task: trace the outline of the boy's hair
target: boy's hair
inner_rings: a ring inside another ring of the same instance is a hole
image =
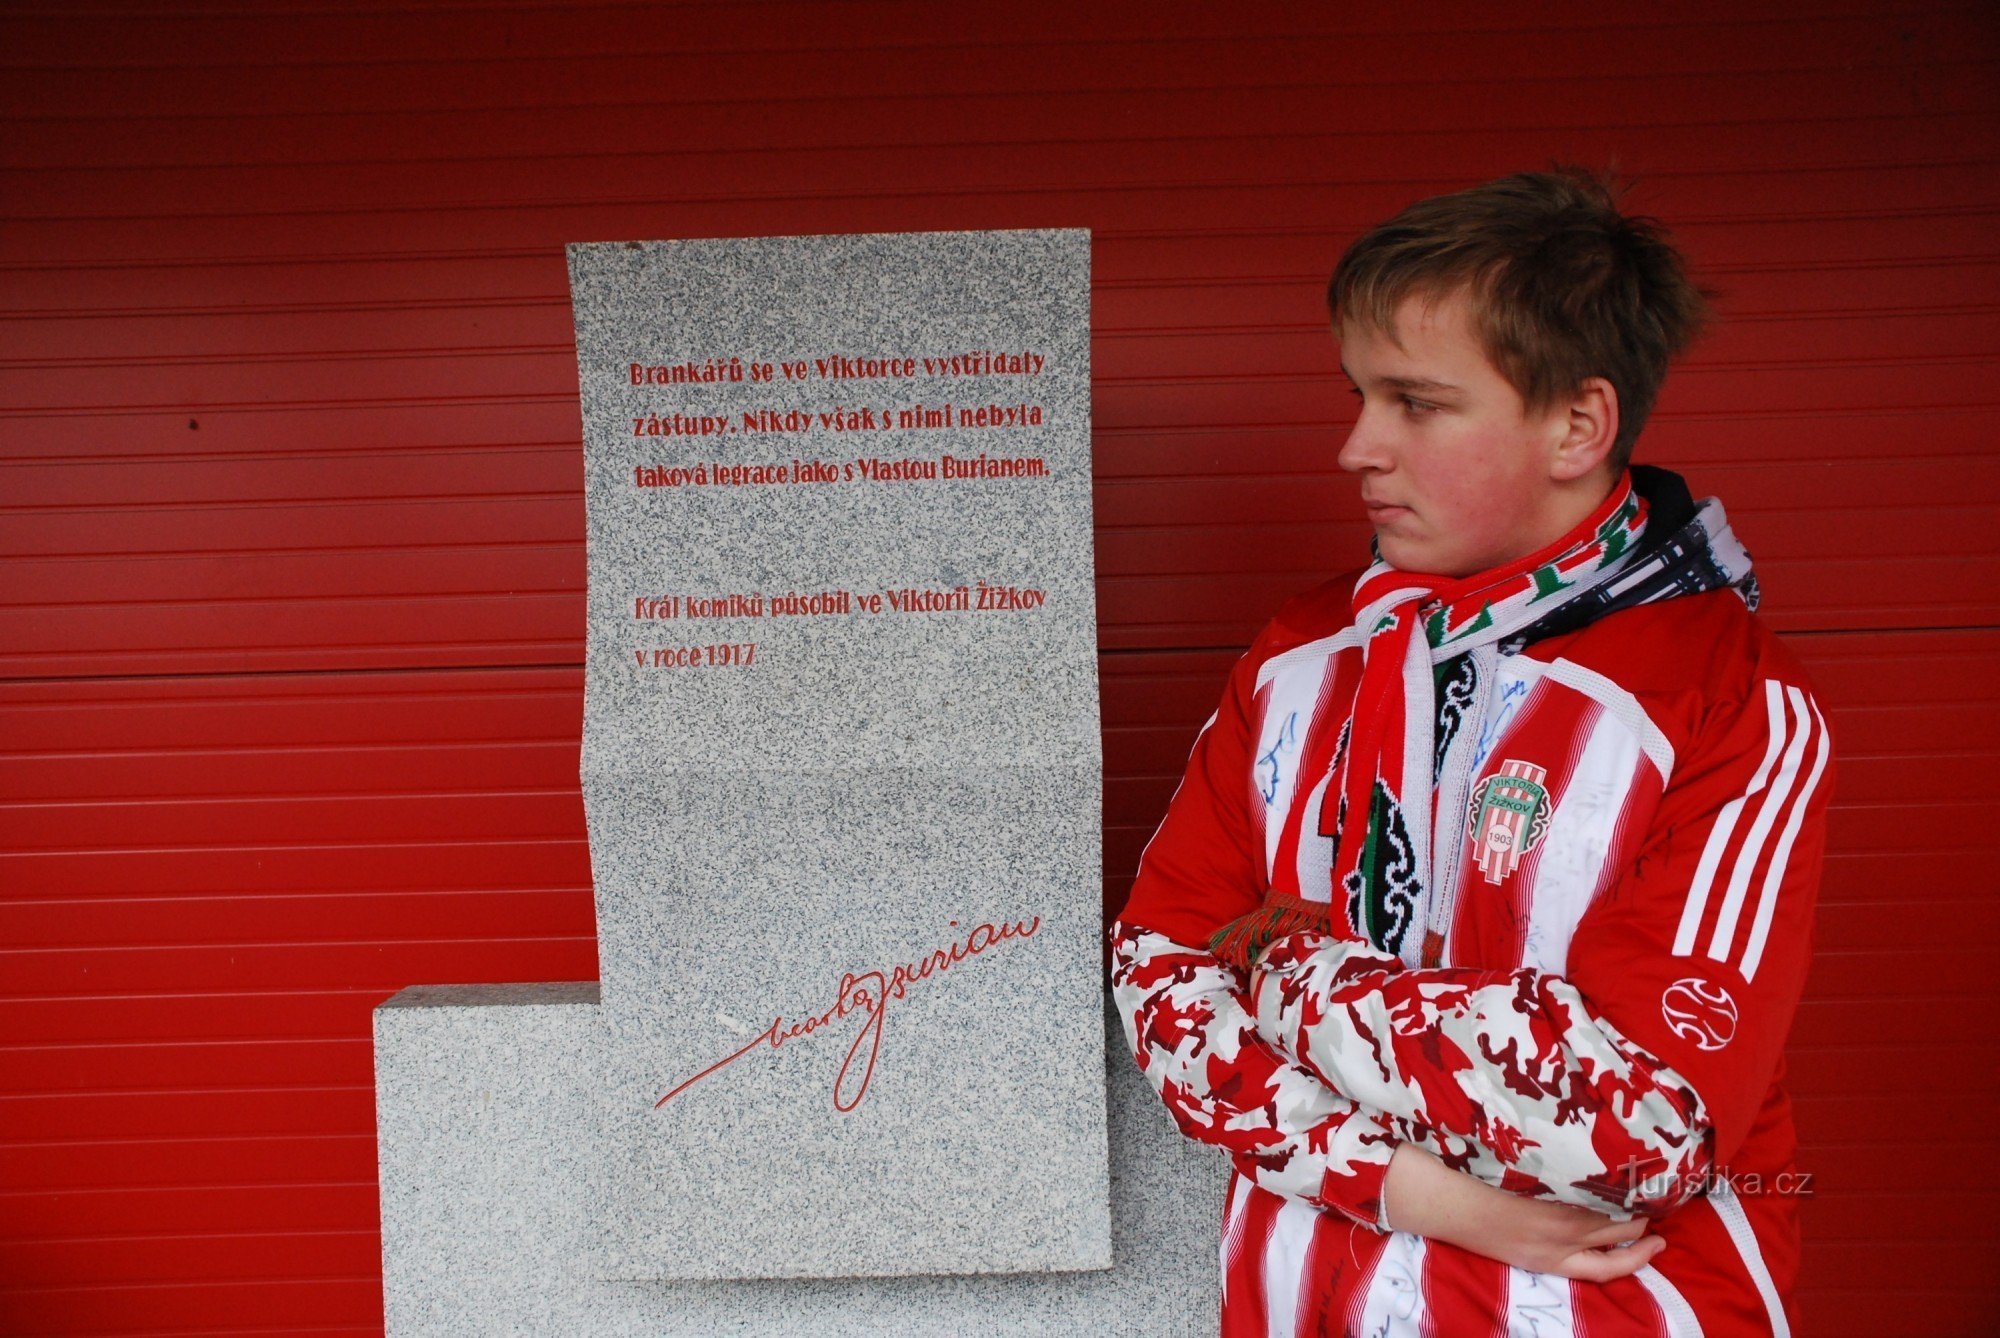
[[[1623,470],[1665,378],[1668,361],[1690,345],[1708,320],[1708,294],[1689,280],[1684,263],[1657,219],[1619,213],[1615,177],[1561,164],[1551,171],[1515,174],[1458,192],[1419,201],[1357,239],[1346,251],[1332,275],[1327,296],[1332,319],[1362,321],[1389,335],[1400,302],[1413,294],[1437,299],[1464,284],[1488,358],[1522,396],[1531,414],[1544,412],[1575,392],[1591,376],[1604,376],[1616,389],[1620,421],[1609,462]]]

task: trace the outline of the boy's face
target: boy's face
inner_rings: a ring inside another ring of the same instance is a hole
[[[1394,339],[1369,325],[1345,320],[1338,329],[1342,367],[1360,399],[1359,418],[1337,458],[1340,468],[1359,474],[1362,496],[1384,560],[1405,571],[1459,577],[1502,565],[1550,544],[1583,518],[1606,493],[1600,490],[1579,510],[1577,480],[1561,476],[1575,467],[1559,449],[1572,432],[1568,405],[1531,417],[1520,394],[1489,360],[1477,335],[1465,291],[1461,288],[1437,298],[1416,294],[1397,308]]]

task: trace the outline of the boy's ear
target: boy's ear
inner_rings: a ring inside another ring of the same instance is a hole
[[[1619,409],[1615,387],[1604,377],[1594,376],[1585,379],[1568,406],[1566,427],[1551,463],[1551,476],[1565,482],[1583,478],[1604,464],[1610,457],[1618,433]]]

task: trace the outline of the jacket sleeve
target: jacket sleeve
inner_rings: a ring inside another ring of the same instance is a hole
[[[1214,929],[1260,903],[1264,889],[1261,847],[1248,806],[1252,781],[1249,758],[1256,675],[1265,636],[1233,668],[1221,705],[1200,732],[1165,818],[1142,854],[1133,892],[1110,932],[1113,996],[1132,1054],[1183,1134],[1230,1151],[1238,1170],[1265,1189],[1382,1229],[1382,1184],[1400,1132],[1394,1122],[1343,1098],[1259,1037],[1246,1005],[1243,976],[1203,947]]]
[[[1568,976],[1609,1023],[1691,1083],[1713,1124],[1713,1158],[1720,1167],[1732,1161],[1767,1099],[1802,992],[1810,960],[1834,771],[1832,741],[1819,705],[1796,665],[1771,641],[1772,657],[1744,703],[1711,722],[1720,746],[1691,754],[1662,799],[1651,840],[1622,880],[1580,923],[1568,956]]]
[[[1111,930],[1113,996],[1132,1054],[1184,1135],[1230,1152],[1237,1170],[1269,1192],[1335,1212],[1384,1231],[1383,1182],[1399,1136],[1393,1122],[1337,1095],[1309,1071],[1287,1059],[1259,1037],[1242,999],[1238,972],[1211,954],[1118,921]]]
[[[1782,677],[1761,677],[1744,700],[1715,710],[1666,787],[1635,857],[1580,918],[1562,975],[1535,970],[1405,969],[1397,957],[1331,934],[1299,933],[1272,943],[1251,974],[1251,1000],[1260,1033],[1344,1096],[1446,1135],[1447,1162],[1506,1188],[1596,1208],[1662,1215],[1703,1190],[1709,1171],[1734,1153],[1765,1097],[1803,984],[1824,837],[1830,747],[1823,719],[1793,667]]]
[[[1691,1193],[1708,1167],[1706,1110],[1690,1084],[1595,1015],[1574,983],[1528,967],[1507,972],[1451,967],[1407,969],[1395,955],[1320,931],[1301,931],[1272,942],[1252,972],[1251,1004],[1259,1034],[1334,1090],[1367,1107],[1444,1134],[1439,1154],[1448,1165],[1511,1191],[1592,1208],[1665,1214]],[[1629,1179],[1668,1188],[1652,1199],[1630,1192]]]

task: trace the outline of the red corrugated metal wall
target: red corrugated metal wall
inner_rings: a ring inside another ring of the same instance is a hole
[[[10,1332],[371,1332],[381,1319],[368,1011],[406,983],[594,978],[593,921],[577,774],[584,565],[578,406],[561,245],[569,240],[1023,226],[1093,228],[1098,538],[1107,770],[1107,901],[1118,899],[1230,659],[1275,602],[1361,552],[1365,527],[1331,458],[1346,416],[1319,302],[1324,273],[1355,231],[1415,197],[1562,156],[1623,164],[1723,296],[1724,325],[1674,378],[1641,452],[1724,498],[1767,573],[1768,611],[1818,675],[1844,754],[1816,965],[1790,1055],[1812,1201],[1803,1303],[1811,1334],[1984,1333],[1996,1325],[1996,1009],[2000,603],[2000,395],[2000,91],[1988,5],[1700,0],[1682,6],[866,3],[9,6],[0,17],[0,1012],[0,1328]]]

